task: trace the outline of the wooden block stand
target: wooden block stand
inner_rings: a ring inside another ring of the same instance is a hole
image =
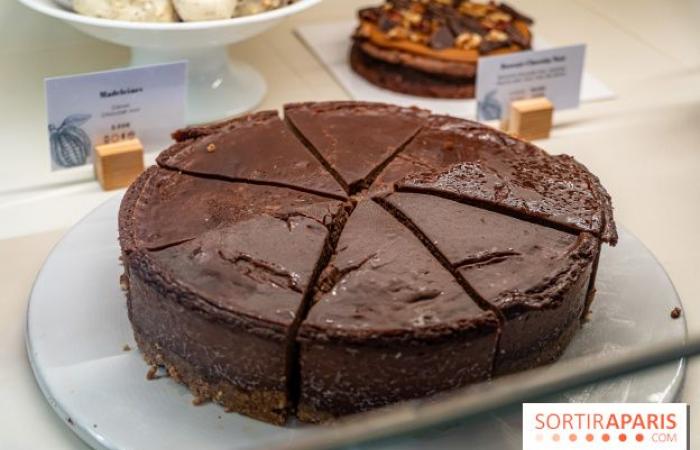
[[[104,190],[111,190],[126,187],[144,170],[144,158],[143,147],[141,143],[138,139],[132,139],[115,143],[95,146],[93,157],[95,172],[97,179]]]
[[[552,125],[554,106],[546,97],[533,98],[515,101],[511,103],[509,117],[506,123],[502,124],[503,130],[510,134],[526,140],[544,139],[549,137]]]

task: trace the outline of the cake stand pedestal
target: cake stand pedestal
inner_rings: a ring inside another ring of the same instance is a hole
[[[261,74],[251,66],[244,62],[236,60],[230,60],[227,46],[216,46],[208,48],[178,49],[158,49],[131,47],[131,66],[139,66],[180,61],[188,61],[188,86],[186,122],[190,125],[220,120],[224,118],[242,114],[251,110],[260,104],[266,92],[266,83]]]

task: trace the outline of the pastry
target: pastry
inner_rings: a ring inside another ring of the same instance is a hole
[[[116,20],[147,22],[207,21],[212,20],[222,20],[239,16],[252,15],[279,8],[292,4],[296,0],[54,0],[62,6],[84,15]]]
[[[108,19],[141,22],[174,22],[179,20],[170,0],[73,0],[73,7],[76,12],[84,15]]]
[[[199,21],[229,19],[233,16],[238,0],[173,0],[174,6],[180,18],[184,21]]]
[[[420,96],[446,98],[473,98],[477,61],[480,56],[501,54],[530,49],[532,38],[530,28],[533,20],[504,3],[479,3],[468,0],[430,1],[408,0],[387,0],[383,5],[359,10],[360,23],[353,36],[353,45],[349,56],[350,64],[354,71],[375,85],[398,92]]]

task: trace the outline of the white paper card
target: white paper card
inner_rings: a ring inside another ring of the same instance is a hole
[[[352,99],[392,103],[404,106],[416,106],[428,109],[436,113],[445,114],[471,119],[476,118],[476,101],[472,99],[439,99],[420,97],[398,93],[377,87],[355,73],[350,67],[348,61],[348,55],[351,44],[351,36],[357,24],[356,19],[303,25],[296,29],[296,33],[335,78]],[[615,94],[602,82],[590,74],[585,72],[581,92],[581,101],[585,102],[605,100],[614,98]],[[532,45],[536,49],[542,49],[552,47],[536,36]]]
[[[171,143],[170,133],[175,129],[183,127],[185,122],[187,62],[172,63],[45,79],[45,87],[52,170],[56,170],[79,166],[90,163],[93,146],[136,137],[141,140],[145,151],[160,151]]]
[[[476,84],[477,116],[479,120],[494,120],[507,116],[509,104],[513,101],[526,98],[545,97],[553,103],[556,110],[575,108],[579,106],[585,54],[584,44],[541,50],[534,50],[480,58],[478,63]]]

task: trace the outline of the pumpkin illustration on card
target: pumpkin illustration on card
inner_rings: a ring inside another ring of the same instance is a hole
[[[57,127],[55,124],[49,124],[49,134],[52,160],[55,165],[64,168],[79,166],[85,164],[90,153],[92,146],[91,140],[88,134],[80,127],[84,124],[91,118],[91,114],[71,114],[64,119]]]

